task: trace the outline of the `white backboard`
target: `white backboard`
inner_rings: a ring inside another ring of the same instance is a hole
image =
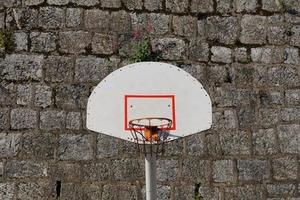
[[[175,66],[169,64],[156,62],[142,62],[123,67],[113,72],[100,82],[89,97],[87,108],[87,128],[94,131],[130,141],[134,142],[128,124],[130,120],[148,117],[158,117],[172,119],[172,125],[169,130],[170,134],[168,138],[169,141],[192,134],[197,133],[210,128],[212,123],[212,107],[210,98],[199,81],[183,70]]]

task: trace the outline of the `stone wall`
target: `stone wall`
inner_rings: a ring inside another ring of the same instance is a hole
[[[189,72],[203,83],[213,102],[213,129],[168,144],[164,155],[158,162],[159,199],[185,200],[196,199],[197,195],[209,200],[216,199],[230,200],[237,199],[300,200],[300,75],[299,58],[300,36],[300,0],[20,0],[0,0],[0,199],[7,200],[14,199],[98,199],[144,199],[144,158],[137,154],[133,144],[88,131],[85,126],[85,112],[87,99],[93,87],[112,71],[128,63],[128,58],[135,52],[136,37],[146,36],[150,39],[152,52],[161,52],[160,61],[172,63]]]

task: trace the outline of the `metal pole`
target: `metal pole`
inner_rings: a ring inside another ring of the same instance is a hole
[[[157,192],[156,173],[156,153],[154,152],[148,152],[145,157],[145,167],[146,185],[146,200],[156,200],[157,198]]]

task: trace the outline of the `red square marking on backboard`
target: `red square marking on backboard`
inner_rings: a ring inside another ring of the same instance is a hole
[[[167,130],[176,130],[176,122],[175,105],[175,95],[125,95],[124,98],[124,114],[125,112],[124,123],[125,121],[124,126],[126,131],[133,130],[127,125],[129,125],[128,116],[128,99],[131,98],[140,98],[151,99],[151,98],[155,99],[160,98],[164,98],[171,99],[172,105],[171,107],[172,111],[172,126],[169,128],[164,129]],[[146,116],[149,117],[154,117],[152,116]]]

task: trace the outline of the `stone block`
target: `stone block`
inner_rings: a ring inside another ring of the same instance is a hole
[[[165,34],[169,32],[169,27],[171,23],[170,19],[172,18],[169,15],[152,13],[148,15],[149,21],[147,27],[145,28],[149,30],[146,30],[153,34],[161,35]],[[190,26],[186,24],[184,24],[188,26],[187,28],[188,30]],[[173,18],[173,23],[175,23],[174,20],[175,15]],[[176,24],[173,24],[175,29]],[[176,33],[176,30],[175,31]]]
[[[297,157],[287,156],[286,157],[278,158],[272,160],[272,164],[273,172],[274,179],[279,180],[296,180],[297,178]]]
[[[269,195],[276,196],[290,196],[295,194],[296,190],[296,188],[294,184],[284,183],[279,183],[277,184],[267,184],[267,191]]]
[[[128,199],[137,200],[138,198],[137,190],[136,186],[131,186],[133,185],[128,186],[124,185],[118,186],[117,187],[114,185],[104,185],[103,188],[102,196],[101,200],[107,200],[124,199]]]
[[[280,110],[276,109],[260,109],[259,112],[259,121],[261,125],[261,126],[265,127],[269,127],[273,125],[275,125],[279,122],[280,118]]]
[[[128,10],[142,10],[143,5],[143,1],[141,0],[122,0],[123,3]]]
[[[290,42],[290,45],[300,47],[300,39],[299,41],[300,35],[300,26],[294,26],[291,30],[292,34]]]
[[[243,186],[226,188],[225,187],[224,198],[226,200],[242,200],[240,199],[255,200],[262,199],[264,198],[264,194],[263,187],[260,185],[247,185]]]
[[[23,129],[32,128],[36,128],[37,122],[37,114],[35,110],[23,108],[16,108],[11,111],[11,128],[14,129]]]
[[[298,48],[286,48],[284,51],[285,54],[285,58],[284,63],[289,64],[299,65],[300,64],[300,60]]]
[[[293,90],[289,90],[285,91],[285,100],[288,105],[296,105],[294,106],[300,105],[300,89],[295,89]]]
[[[91,35],[89,32],[79,31],[68,31],[66,32],[61,32],[59,35],[60,51],[64,53],[84,53],[86,52],[86,48],[90,45],[91,41]]]
[[[81,127],[81,113],[79,112],[69,112],[66,117],[66,128],[68,129],[75,130],[79,130]]]
[[[223,66],[225,65],[220,65],[212,63],[208,66],[207,67],[207,77],[209,77],[208,81],[210,85],[218,86],[222,83],[232,83],[234,76],[233,77],[233,72],[230,66],[229,65]],[[213,99],[214,100],[218,102],[218,103],[220,106],[228,104],[227,103],[231,104],[233,99],[233,96],[229,96],[226,98],[226,102],[225,104],[225,100],[220,99],[217,100],[217,98],[219,98],[220,97],[216,95],[217,97],[216,99]],[[222,89],[219,90],[221,97],[220,98],[225,98],[226,94],[231,95],[230,93],[235,92],[233,88],[229,88],[225,91]],[[218,95],[218,93],[216,92],[219,88],[215,88],[216,91],[215,91]]]
[[[183,151],[183,139],[180,139],[176,140],[169,142],[166,144],[165,143],[164,150],[164,155],[169,156],[177,156],[182,155]]]
[[[268,26],[267,37],[268,41],[270,44],[279,45],[283,45],[287,43],[288,41],[288,37],[286,29],[284,26],[270,26],[269,28]]]
[[[268,85],[269,80],[268,77],[268,69],[265,65],[259,64],[255,64],[254,67],[255,65],[254,72],[254,85],[260,87]]]
[[[9,120],[10,112],[8,108],[0,108],[0,129],[5,129],[9,127]]]
[[[19,133],[0,133],[0,158],[11,157],[17,156],[18,153],[20,149],[21,143],[21,139],[22,135]]]
[[[252,127],[256,120],[255,111],[255,107],[252,105],[248,107],[241,107],[238,112],[238,118],[239,126],[242,128],[248,127]]]
[[[23,0],[23,5],[26,6],[33,6],[42,4],[44,1],[45,0]]]
[[[242,29],[240,37],[240,41],[245,44],[262,44],[266,43],[266,35],[267,31],[266,24],[266,17],[262,16],[252,15],[244,15],[242,18],[241,25]]]
[[[173,28],[175,35],[189,37],[195,37],[197,34],[198,28],[197,19],[196,17],[186,16],[173,16],[173,23],[172,21]]]
[[[117,37],[113,35],[105,34],[101,34],[97,33],[93,36],[92,41],[92,51],[97,54],[103,54],[108,55],[113,54],[116,50],[118,46]]]
[[[213,0],[192,0],[191,3],[191,12],[194,13],[210,13],[214,11],[214,4]]]
[[[100,0],[101,4],[102,7],[107,8],[120,8],[121,6],[121,0]]]
[[[198,193],[202,198],[204,200],[219,200],[221,197],[221,191],[216,187],[206,187],[200,186],[199,189]]]
[[[202,19],[200,20],[198,20],[197,25],[198,23],[198,28],[197,39],[201,40],[202,42],[206,42],[207,35],[206,34],[205,26],[206,20]]]
[[[292,27],[291,31],[292,37],[291,35],[290,45],[300,47],[300,39],[299,41],[300,35],[300,25]]]
[[[212,56],[211,57],[211,61],[216,62],[227,63],[231,63],[232,61],[232,50],[230,48],[218,46],[213,46],[211,49]]]
[[[157,199],[164,200],[170,200],[171,198],[171,187],[169,186],[158,185],[157,190]],[[142,189],[142,196],[143,196],[142,200],[146,200],[146,192],[145,185]]]
[[[20,0],[2,0],[1,3],[2,5],[1,6],[9,7],[13,7],[18,6],[22,3],[21,2]]]
[[[233,44],[236,42],[239,30],[239,27],[237,18],[233,17],[225,17],[213,16],[207,18],[205,26],[207,32],[207,36],[209,40],[211,40],[215,42],[226,44]]]
[[[120,155],[137,157],[139,156],[139,152],[138,148],[136,144],[128,141],[122,140],[119,139],[118,142],[118,152],[119,150],[118,154]],[[108,154],[109,153],[113,153],[112,154],[117,151],[115,150],[108,150]],[[106,149],[104,150],[104,147],[103,150],[104,151],[107,151]],[[104,152],[103,154],[105,154]]]
[[[194,184],[193,186],[189,185],[185,185],[184,187],[180,186],[176,186],[173,193],[174,199],[183,200],[189,200],[194,199],[195,188]]]
[[[7,177],[12,178],[43,178],[48,177],[48,166],[45,162],[28,160],[11,160],[7,162],[5,168],[5,173]]]
[[[153,50],[159,53],[160,51],[163,59],[176,60],[180,60],[185,52],[186,48],[186,44],[185,44],[184,40],[175,38],[162,38],[158,39],[155,39],[151,41],[151,45]]]
[[[234,110],[225,110],[221,112],[214,112],[213,115],[213,129],[234,129],[238,127],[238,125],[236,113]]]
[[[6,55],[4,62],[0,62],[0,68],[2,68],[2,71],[0,71],[1,78],[4,80],[35,80],[40,81],[42,77],[43,56],[37,55],[29,55],[13,54],[9,54],[11,55]]]
[[[4,170],[4,162],[0,162],[0,176],[3,176]],[[1,190],[0,189],[0,191],[1,191]]]
[[[61,196],[65,198],[62,199],[83,199],[84,193],[82,185],[79,183],[68,183],[66,182],[61,184]]]
[[[62,134],[59,137],[59,146],[58,151],[59,159],[62,160],[91,160],[93,157],[93,142],[94,138],[92,134],[86,135],[63,134]]]
[[[113,173],[116,173],[113,171],[112,164],[107,160],[102,160],[102,161],[98,163],[92,162],[94,163],[88,163],[83,165],[82,171],[83,175],[83,180],[88,181],[106,181],[113,180]]]
[[[187,150],[188,155],[196,156],[205,155],[206,153],[205,142],[205,138],[204,134],[195,134],[190,136],[189,136],[186,138]]]
[[[145,9],[151,11],[162,10],[163,8],[163,0],[145,0],[144,5]]]
[[[207,134],[206,137],[206,146],[208,155],[212,156],[216,156],[221,155],[222,151],[220,141],[219,134],[217,133],[215,134]]]
[[[292,153],[299,154],[300,150],[300,144],[299,146],[300,140],[300,125],[296,124],[291,124],[289,125],[282,125],[278,127],[278,131],[279,145],[280,148],[282,153]]]
[[[142,165],[141,160],[139,160],[135,158],[124,158],[120,159],[117,159],[113,160],[111,167],[112,173],[113,171],[113,177],[112,175],[113,180],[118,181],[135,181],[139,179],[144,177],[144,165]]]
[[[79,8],[68,8],[66,12],[66,26],[72,28],[78,27],[83,24],[83,9]]]
[[[11,105],[16,103],[16,91],[15,84],[13,83],[11,83],[3,81],[1,82],[0,83],[0,104],[4,106],[7,105]],[[0,60],[0,69],[2,66],[2,64]],[[0,71],[0,76],[2,76],[1,72]]]
[[[262,0],[262,9],[268,11],[273,12],[280,11],[282,7],[281,6],[279,2],[281,1],[271,0]]]
[[[61,161],[51,165],[49,175],[50,176],[59,180],[62,182],[77,182],[75,181],[82,178],[82,170],[87,169],[85,170],[90,170],[90,168],[85,168],[88,166],[84,165],[82,166],[78,163],[76,163],[68,162]]]
[[[253,116],[255,112],[254,113],[255,109],[254,106],[256,101],[257,95],[256,91],[251,90],[247,89],[238,89],[234,87],[233,88],[232,85],[217,87],[211,92],[215,93],[214,101],[218,107],[224,108],[222,107],[238,106],[239,108],[238,113],[239,125],[242,127],[247,126],[254,122]],[[221,75],[219,75],[221,81],[215,83],[219,84],[224,82],[225,83],[232,83],[226,79],[231,79],[234,75],[230,74],[233,72],[228,72],[224,70]],[[221,67],[217,67],[213,70],[217,70],[225,66],[219,66]],[[250,78],[247,80],[251,80]],[[217,75],[216,78],[218,77]]]
[[[47,0],[47,3],[50,5],[67,5],[69,2],[69,0]]]
[[[70,0],[71,3],[74,3],[80,6],[94,6],[99,4],[99,0]]]
[[[22,147],[20,151],[20,155],[24,158],[45,159],[52,159],[54,158],[54,154],[56,142],[56,138],[53,134],[49,133],[24,133],[22,137]]]
[[[97,31],[106,32],[110,30],[111,22],[112,24],[111,18],[112,20],[110,13],[107,11],[105,11],[94,9],[90,10],[86,10],[84,15],[84,23],[86,28],[89,29],[97,29]]]
[[[222,150],[223,154],[221,155],[249,155],[250,153],[250,145],[251,147],[250,140],[250,134],[244,131],[232,131],[230,132],[226,132],[219,134],[221,145]]]
[[[242,48],[236,48],[234,53],[235,61],[241,63],[246,63],[250,62],[249,57],[247,51],[248,50],[244,47],[240,47]]]
[[[43,85],[37,85],[35,88],[35,105],[39,107],[45,108],[51,105],[52,103],[52,91],[51,87]]]
[[[28,49],[28,37],[26,33],[24,32],[16,32],[13,34],[14,46],[15,51],[27,51]],[[1,24],[0,27],[1,29]]]
[[[0,199],[7,200],[13,200],[14,198],[15,183],[9,182],[3,182],[5,183],[0,183]]]
[[[100,81],[108,75],[108,64],[106,59],[93,57],[89,56],[91,57],[83,57],[76,59],[75,70],[75,78],[74,76],[75,81],[82,82],[98,82]]]
[[[282,109],[281,110],[281,120],[285,122],[291,122],[295,121],[296,122],[300,120],[300,108],[284,108]]]
[[[40,113],[40,128],[46,130],[52,130],[61,129],[65,127],[65,125],[66,115],[64,111],[52,110],[45,110]]]
[[[111,31],[114,32],[121,34],[131,34],[132,32],[132,24],[131,20],[130,15],[128,12],[124,11],[117,11],[111,13],[111,21],[107,22],[110,24]]]
[[[217,5],[217,8],[216,8],[219,13],[224,14],[231,13],[233,9],[232,6],[232,0],[218,0],[216,1]]]
[[[291,86],[298,86],[300,82],[299,74],[297,68],[293,66],[279,66],[273,65],[273,67],[268,68],[267,74],[268,78],[269,85],[272,86],[280,86],[285,85],[286,87]]]
[[[191,158],[185,158],[182,163],[182,170],[180,179],[184,181],[188,181],[193,180],[193,182],[207,184],[211,178],[209,172],[211,171],[210,168],[210,161],[208,160],[200,160],[199,158],[195,157]]]
[[[255,155],[270,155],[274,154],[278,152],[278,145],[276,141],[276,137],[274,129],[259,129],[259,130],[253,133],[253,150]]]
[[[200,40],[192,40],[189,45],[189,57],[194,60],[201,61],[207,61],[209,60],[209,56],[210,48],[208,43],[204,43]]]
[[[178,176],[179,170],[179,165],[178,160],[159,160],[157,163],[157,180],[162,182],[165,181],[175,181],[176,177]]]
[[[166,0],[165,4],[166,8],[166,10],[171,12],[174,13],[183,13],[187,11],[188,9],[188,0]]]
[[[284,50],[281,48],[274,47],[270,48],[269,47],[265,48],[257,47],[259,48],[251,48],[251,58],[253,62],[270,63],[283,63],[284,59]]]
[[[233,168],[234,168],[233,162],[230,160],[218,160],[213,162],[213,178],[214,182],[222,182],[229,183],[233,182],[234,178]]]
[[[259,93],[259,97],[261,105],[265,106],[266,107],[274,105],[282,105],[284,100],[283,95],[280,91],[271,91],[267,90],[269,91],[260,91]]]
[[[25,85],[18,85],[17,90],[17,104],[20,105],[27,105],[31,104],[31,103],[33,99],[32,96],[33,98],[33,88],[32,84],[27,84]]]
[[[0,12],[0,27],[1,29],[4,28],[5,24],[5,13],[4,12]]]
[[[255,12],[258,6],[258,4],[257,0],[234,0],[234,4],[236,9],[236,12]]]
[[[186,71],[202,83],[206,82],[206,74],[205,76],[206,65],[202,63],[202,64],[200,63],[198,64],[194,63],[196,64],[191,64],[181,65],[182,69]]]
[[[235,81],[238,86],[247,86],[252,85],[252,84],[254,80],[254,70],[252,65],[247,65],[246,65],[237,64],[232,66],[235,66]]]
[[[19,8],[15,8],[15,11],[18,17],[18,19],[22,19],[23,20],[19,20],[19,24],[23,29],[27,30],[31,29],[38,28],[39,19],[38,16],[39,11],[36,9],[32,9],[28,7],[21,7]],[[5,20],[6,26],[6,28],[11,29],[18,29],[18,26],[14,18],[14,11],[12,10],[7,10],[6,21]]]
[[[49,194],[50,190],[50,185],[49,183],[38,181],[40,182],[22,182],[17,184],[17,200],[26,200],[39,199],[43,199]]]
[[[41,7],[39,11],[38,20],[38,26],[45,29],[50,29],[61,28],[64,26],[65,20],[65,13],[64,9],[56,7]]]
[[[96,153],[98,158],[103,158],[116,156],[118,155],[118,151],[117,140],[113,137],[102,134],[98,134],[97,137],[97,149]]]
[[[90,199],[94,200],[99,199],[100,195],[101,197],[102,189],[102,185],[93,183],[89,184],[84,184],[82,187],[82,198],[85,199]]]
[[[84,85],[74,84],[70,85],[69,84],[65,85],[60,85],[55,89],[56,95],[56,105],[61,108],[85,108],[86,106],[89,94],[89,89],[88,87]]]
[[[45,61],[44,67],[45,71],[45,80],[48,82],[67,82],[71,81],[72,72],[73,64],[72,58],[61,56],[49,56]]]
[[[237,167],[239,174],[238,178],[239,178],[240,181],[257,181],[266,180],[269,176],[269,172],[268,165],[267,161],[263,160],[238,160],[237,163]]]

